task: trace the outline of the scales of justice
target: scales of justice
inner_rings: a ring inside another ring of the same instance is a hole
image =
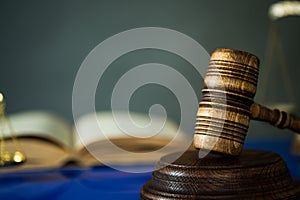
[[[0,93],[0,167],[6,167],[14,165],[22,164],[26,161],[26,157],[25,154],[22,149],[21,145],[18,140],[14,134],[14,131],[12,126],[10,120],[6,114],[5,109],[5,101],[4,97],[2,93]],[[5,142],[4,133],[6,129],[4,128],[8,129],[11,140],[13,140],[14,148],[14,149],[8,148],[10,149],[6,149]]]

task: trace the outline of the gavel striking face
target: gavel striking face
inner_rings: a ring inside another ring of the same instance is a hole
[[[250,119],[255,119],[269,122],[275,126],[282,128],[287,128],[300,133],[300,120],[289,114],[276,109],[272,110],[255,103],[253,99],[255,95],[259,71],[259,60],[256,56],[246,52],[229,49],[216,49],[212,55],[207,73],[204,81],[203,98],[199,105],[196,122],[194,140],[194,144],[195,148],[215,151],[221,153],[232,155],[239,155],[242,149],[245,138],[249,127]]]

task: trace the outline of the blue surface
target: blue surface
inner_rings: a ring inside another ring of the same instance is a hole
[[[300,180],[300,155],[296,156],[291,154],[291,150],[292,140],[291,138],[283,138],[279,140],[274,140],[270,141],[270,139],[266,140],[258,140],[252,141],[246,140],[246,143],[244,144],[244,148],[258,149],[263,150],[275,152],[277,153],[285,160],[288,167],[292,176]]]
[[[84,169],[70,169],[46,170],[31,172],[23,172],[4,174],[0,175],[0,199],[139,199],[139,192],[141,187],[147,180],[151,178],[151,173],[133,174],[117,171],[108,167],[96,167],[98,168]]]
[[[121,172],[107,167],[94,167],[96,168],[84,169],[77,169],[79,168],[67,169],[45,170],[30,172],[24,172],[0,174],[0,199],[125,199],[139,199],[139,193],[140,189],[145,182],[151,178],[151,173],[135,173],[137,174]],[[252,148],[273,151],[279,153],[286,161],[292,175],[300,181],[300,158],[295,156],[290,156],[290,140],[271,141],[270,142],[262,141],[247,141],[244,148]],[[153,168],[153,166],[141,166],[144,167]]]

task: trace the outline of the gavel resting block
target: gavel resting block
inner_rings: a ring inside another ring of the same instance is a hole
[[[300,182],[295,179],[291,176],[284,160],[276,153],[258,150],[246,150],[241,151],[240,157],[226,156],[212,152],[202,158],[199,158],[199,151],[188,151],[182,154],[177,160],[172,163],[170,161],[175,160],[174,156],[178,157],[178,153],[169,154],[161,158],[157,165],[157,170],[153,172],[152,177],[141,189],[141,199],[300,199]]]

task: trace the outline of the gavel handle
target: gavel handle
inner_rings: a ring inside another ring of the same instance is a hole
[[[253,103],[250,108],[251,115],[251,119],[252,119],[269,122],[271,124],[277,127],[282,129],[287,128],[297,133],[300,133],[300,119],[293,115],[280,110],[276,109],[273,110],[256,103]]]

